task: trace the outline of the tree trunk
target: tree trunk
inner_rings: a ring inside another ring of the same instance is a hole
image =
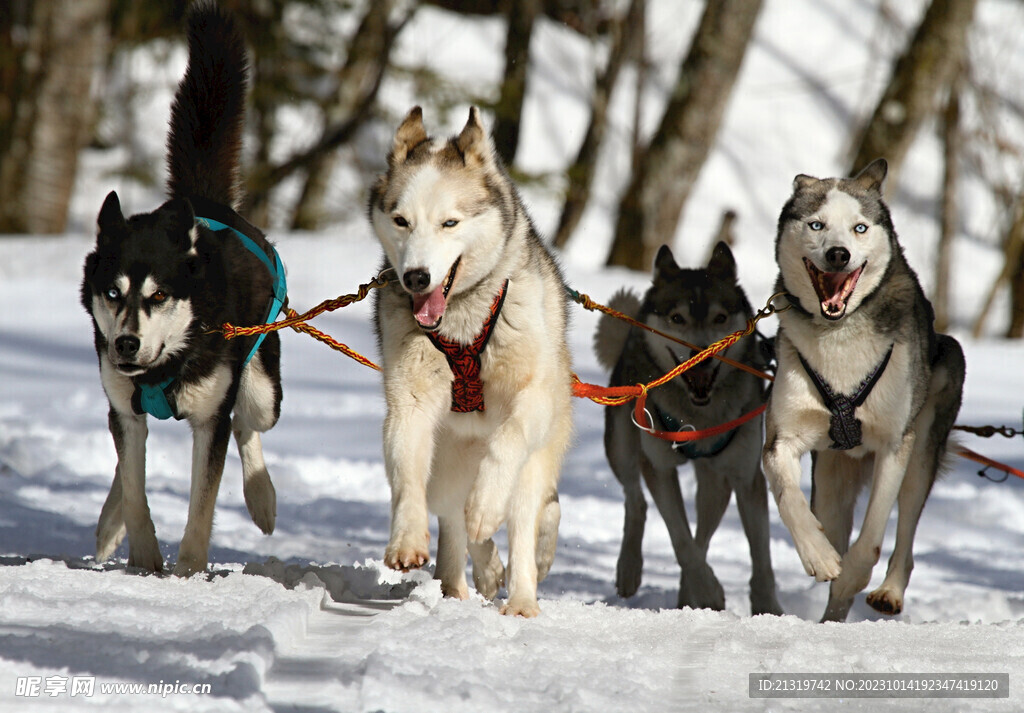
[[[990,287],[972,330],[972,337],[978,338],[982,336],[986,320],[1000,288],[1005,280],[1011,283],[1011,319],[1006,336],[1024,336],[1020,334],[1014,334],[1016,323],[1024,324],[1024,192],[1020,192],[1012,206],[1012,219],[1004,241],[1004,264],[999,274]]]
[[[951,87],[942,125],[944,150],[944,168],[939,242],[936,249],[935,282],[932,300],[935,316],[935,329],[943,334],[949,330],[951,320],[949,306],[951,271],[951,254],[953,239],[956,233],[958,218],[957,185],[959,173],[958,169],[961,152],[959,82],[955,81]]]
[[[0,232],[55,233],[64,232],[80,151],[88,143],[93,127],[95,108],[92,86],[96,70],[102,63],[108,43],[108,0],[14,0],[0,15],[0,31],[13,40],[0,51],[0,90],[0,197]]]
[[[348,55],[338,77],[338,89],[334,102],[325,109],[325,122],[327,126],[338,125],[350,119],[358,109],[363,98],[376,91],[377,79],[386,66],[391,43],[388,19],[394,4],[393,0],[374,0],[369,6],[349,45]],[[324,203],[332,172],[337,162],[334,151],[324,153],[314,159],[309,166],[303,190],[292,217],[292,229],[314,230],[322,227],[326,214]]]
[[[543,9],[542,0],[506,0],[508,10],[506,14],[508,23],[505,51],[505,70],[498,103],[495,108],[495,117],[493,136],[495,148],[505,164],[510,167],[514,161],[518,145],[521,118],[526,89],[529,64],[529,49],[535,19]]]
[[[575,161],[567,172],[568,183],[565,201],[553,243],[560,248],[564,247],[576,229],[589,200],[599,152],[607,129],[608,109],[612,93],[616,85],[621,68],[630,56],[639,60],[638,46],[644,33],[645,0],[632,0],[627,13],[616,20],[612,29],[613,36],[612,47],[606,67],[596,79],[592,100],[591,119]]]
[[[328,114],[321,137],[314,145],[295,154],[278,164],[271,164],[265,147],[274,133],[274,114],[284,98],[275,94],[275,89],[262,86],[261,74],[267,78],[267,83],[279,81],[281,51],[272,49],[268,53],[268,61],[257,60],[253,96],[254,113],[268,129],[265,138],[257,144],[257,155],[260,159],[254,165],[247,182],[247,194],[244,212],[252,220],[264,218],[259,224],[267,225],[266,217],[271,193],[280,183],[300,171],[315,174],[326,170],[323,158],[352,139],[365,122],[373,116],[372,108],[383,79],[394,40],[414,12],[415,6],[396,23],[384,25],[386,31],[380,36],[371,32],[355,41],[362,46],[358,51],[354,48],[346,62],[346,71],[351,70],[351,82],[343,81],[339,87],[338,112]],[[392,0],[375,0],[370,6],[362,23],[376,27],[375,20],[387,20],[386,10],[392,6]],[[377,49],[377,56],[366,55],[362,42]],[[311,207],[315,199],[315,194],[307,198]],[[319,189],[314,185],[309,188],[313,194]],[[322,174],[313,181],[324,180]],[[309,215],[318,212],[310,208]]]
[[[890,186],[897,183],[901,165],[921,125],[934,114],[939,96],[953,81],[966,53],[967,30],[972,21],[977,0],[932,0],[921,23],[903,54],[896,63],[888,85],[853,150],[849,175],[854,175],[876,158],[885,157],[889,165]]]
[[[709,0],[660,125],[643,157],[641,169],[634,175],[621,201],[609,265],[619,265],[647,271],[660,244],[672,241],[685,203],[714,142],[762,4],[761,0]]]
[[[1010,319],[1006,334],[1008,338],[1018,339],[1024,337],[1024,198],[1021,198],[1016,215],[1016,219],[1007,238],[1005,273],[1009,282],[1011,296],[1010,307]]]

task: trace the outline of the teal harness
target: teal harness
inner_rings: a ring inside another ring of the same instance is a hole
[[[230,230],[239,238],[243,245],[261,261],[274,279],[273,296],[265,323],[273,323],[283,309],[287,294],[285,271],[279,255],[273,246],[267,243],[273,255],[273,263],[257,242],[236,228],[215,219],[196,216],[196,223],[216,232]],[[147,413],[160,420],[165,420],[171,417],[180,418],[173,403],[173,387],[177,378],[171,377],[155,384],[137,384],[133,398],[133,408],[137,414]],[[246,366],[255,354],[265,338],[266,333],[258,335],[254,344],[242,363],[242,369]]]

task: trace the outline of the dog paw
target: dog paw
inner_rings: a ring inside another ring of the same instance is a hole
[[[96,562],[103,562],[109,559],[119,547],[125,536],[127,531],[124,522],[118,523],[108,523],[107,526],[101,526],[97,528],[96,545]]]
[[[276,491],[265,469],[259,476],[254,476],[246,480],[243,487],[244,497],[247,508],[253,521],[263,533],[268,535],[272,534],[275,528],[276,516]]]
[[[500,608],[500,614],[508,616],[520,616],[526,618],[532,618],[540,615],[540,607],[535,597],[530,598],[524,597],[512,597]]]
[[[486,557],[486,561],[478,562],[475,556],[473,560],[472,576],[475,588],[480,595],[489,600],[493,600],[496,596],[505,579],[505,569],[496,548],[489,540],[490,546],[490,551]]]
[[[642,581],[642,571],[643,561],[642,557],[636,557],[620,555],[617,565],[615,586],[618,596],[625,598],[633,597],[638,590]]]
[[[695,609],[700,608],[718,611],[723,611],[725,607],[724,589],[709,566],[705,565],[682,571],[679,594],[677,603],[679,608],[688,606]]]
[[[465,600],[469,598],[469,592],[465,581],[453,584],[442,580],[440,584],[443,597],[458,599],[459,600]]]
[[[773,587],[771,593],[758,592],[752,589],[750,595],[751,615],[754,616],[764,614],[779,616],[784,615],[784,611],[778,601]]]
[[[505,519],[505,508],[496,506],[494,502],[483,498],[475,497],[476,491],[470,493],[465,510],[465,515],[467,534],[470,541],[478,543],[491,538],[497,531]]]
[[[129,568],[136,568],[151,572],[163,572],[163,557],[160,552],[158,543],[155,536],[148,538],[136,538],[137,542],[129,538],[129,555],[127,564]]]
[[[841,557],[820,529],[814,530],[799,538],[794,535],[794,542],[806,573],[820,582],[831,581],[839,577],[842,570]]]
[[[404,571],[421,568],[429,561],[429,535],[425,534],[418,537],[411,536],[406,534],[398,537],[389,542],[385,552],[384,561],[387,566],[393,569]]]
[[[179,556],[172,573],[177,577],[187,578],[197,573],[205,572],[207,565],[206,557],[195,554],[183,554],[179,551]]]
[[[903,604],[903,598],[902,593],[898,593],[886,587],[880,587],[868,595],[866,599],[868,605],[880,613],[891,616],[895,616],[902,612]]]

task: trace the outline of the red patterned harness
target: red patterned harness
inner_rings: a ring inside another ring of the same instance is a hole
[[[434,332],[426,333],[434,346],[445,355],[453,375],[452,389],[451,412],[468,413],[485,410],[483,382],[480,377],[481,365],[481,356],[488,342],[501,310],[507,289],[508,281],[506,279],[491,306],[489,315],[485,322],[481,331],[468,346],[445,338]]]

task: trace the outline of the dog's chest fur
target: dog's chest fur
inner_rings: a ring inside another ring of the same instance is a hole
[[[831,416],[800,360],[800,355],[836,393],[853,396],[883,360],[891,346],[893,350],[886,368],[863,404],[856,409],[855,417],[862,422],[864,447],[872,452],[902,438],[915,408],[908,384],[912,383],[915,360],[910,345],[899,338],[899,333],[877,332],[867,315],[854,313],[840,325],[822,328],[800,317],[783,315],[777,345],[780,368],[776,388],[778,397],[789,401],[808,422],[807,429],[818,436],[819,445],[826,447],[832,443],[827,435]],[[860,455],[864,448],[849,450],[850,455]]]

